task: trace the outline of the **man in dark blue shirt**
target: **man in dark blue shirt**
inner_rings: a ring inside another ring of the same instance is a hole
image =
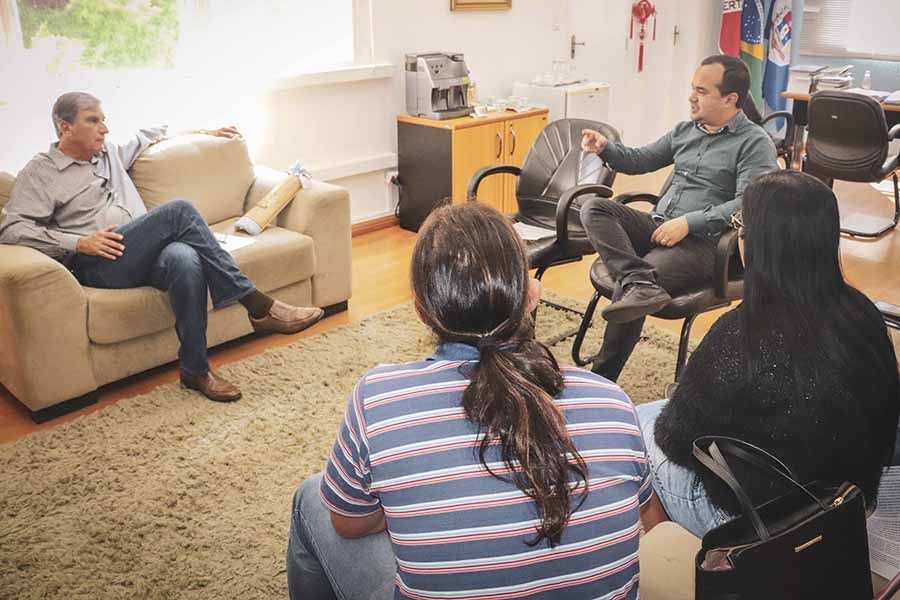
[[[756,176],[777,168],[775,147],[767,133],[744,114],[759,117],[748,96],[750,78],[748,68],[737,58],[717,55],[706,58],[694,74],[690,98],[691,120],[680,123],[656,142],[637,149],[609,141],[597,131],[583,130],[582,150],[599,154],[614,170],[629,174],[647,173],[674,164],[671,183],[652,213],[642,212],[605,198],[594,198],[584,203],[580,215],[590,240],[617,284],[612,303],[601,312],[608,323],[601,351],[592,370],[613,380],[617,379],[640,336],[644,317],[662,309],[678,293],[712,279],[717,239],[728,227],[731,215],[740,209],[744,187]]]

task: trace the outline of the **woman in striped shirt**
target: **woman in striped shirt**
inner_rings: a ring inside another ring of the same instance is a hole
[[[540,285],[529,277],[524,247],[505,216],[481,203],[468,203],[436,210],[422,227],[413,254],[411,272],[417,314],[440,342],[434,355],[423,361],[377,367],[363,376],[352,391],[334,449],[324,472],[305,481],[295,494],[287,559],[288,586],[293,599],[356,598],[468,599],[479,598],[638,598],[638,517],[652,517],[652,492],[646,455],[632,402],[616,384],[584,370],[559,366],[547,348],[534,339],[532,313],[539,301]]]

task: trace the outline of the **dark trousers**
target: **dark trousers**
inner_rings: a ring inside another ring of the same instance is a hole
[[[175,199],[114,230],[123,236],[124,252],[117,260],[78,254],[72,264],[73,272],[80,283],[90,287],[112,289],[132,288],[148,285],[167,291],[176,320],[176,332],[181,345],[179,355],[181,369],[192,375],[204,376],[209,370],[206,345],[207,309],[207,290],[216,309],[240,299],[255,290],[254,285],[238,268],[230,254],[221,247],[204,220],[191,203]]]
[[[646,213],[605,198],[593,198],[584,203],[580,212],[581,219],[590,241],[615,281],[617,295],[625,285],[638,281],[655,282],[672,295],[709,282],[713,275],[717,238],[691,234],[673,247],[656,246],[651,240],[651,235],[659,225]],[[621,324],[608,323],[599,356],[592,367],[594,371],[612,380],[617,379],[640,337],[644,318]]]

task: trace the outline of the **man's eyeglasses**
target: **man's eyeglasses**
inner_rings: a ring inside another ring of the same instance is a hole
[[[742,217],[742,212],[743,211],[739,210],[733,214],[731,218],[731,227],[739,231],[739,238],[744,238],[744,225]]]

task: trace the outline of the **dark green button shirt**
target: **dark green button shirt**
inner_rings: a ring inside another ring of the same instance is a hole
[[[631,148],[619,143],[610,143],[600,156],[616,171],[628,174],[644,174],[674,164],[672,183],[659,202],[654,212],[668,219],[686,216],[690,233],[718,235],[729,227],[731,215],[740,209],[744,189],[755,176],[777,169],[776,150],[770,137],[762,128],[751,121],[741,111],[717,133],[709,133],[700,125],[690,121],[680,123],[671,131],[655,142],[640,148]]]

